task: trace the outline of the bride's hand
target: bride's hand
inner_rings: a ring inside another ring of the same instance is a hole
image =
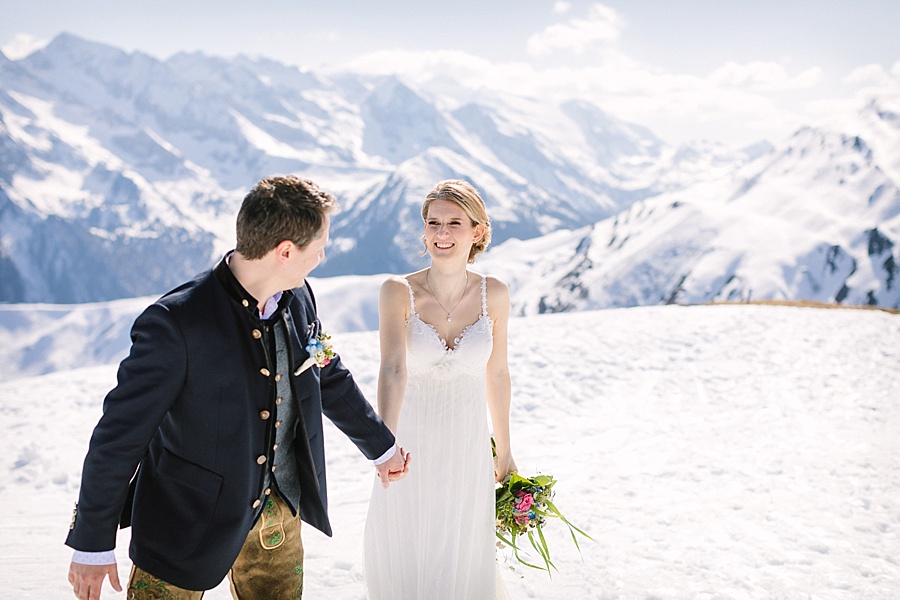
[[[502,482],[506,475],[517,472],[517,466],[511,454],[507,454],[503,453],[498,455],[495,459],[494,469],[495,481],[498,482]]]

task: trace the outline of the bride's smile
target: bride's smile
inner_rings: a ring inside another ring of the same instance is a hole
[[[438,257],[462,255],[464,260],[468,259],[468,255],[472,245],[480,237],[481,233],[478,226],[472,224],[471,220],[460,206],[452,201],[439,199],[434,201],[430,206],[425,224],[424,238],[429,251],[433,258]]]

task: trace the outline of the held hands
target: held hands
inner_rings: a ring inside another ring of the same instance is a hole
[[[80,600],[99,600],[103,581],[108,576],[114,591],[121,592],[122,588],[119,579],[116,563],[104,565],[89,565],[72,562],[69,570],[68,579],[73,588],[75,596]]]
[[[388,460],[380,465],[376,465],[377,474],[384,488],[388,488],[391,482],[398,481],[404,478],[408,471],[412,454],[405,452],[401,446],[396,453]]]

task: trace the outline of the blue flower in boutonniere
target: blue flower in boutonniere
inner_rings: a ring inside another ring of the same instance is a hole
[[[321,331],[318,334],[310,336],[306,348],[306,350],[319,368],[327,366],[336,355],[331,342],[331,336]]]

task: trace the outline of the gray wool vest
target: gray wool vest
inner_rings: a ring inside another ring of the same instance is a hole
[[[273,456],[270,456],[272,467],[267,473],[264,489],[274,487],[296,514],[301,492],[298,471],[294,453],[295,437],[299,415],[290,383],[290,366],[287,345],[287,329],[282,319],[274,323],[274,337],[276,353],[276,372],[282,376],[276,378],[276,400],[274,417],[276,430]]]

